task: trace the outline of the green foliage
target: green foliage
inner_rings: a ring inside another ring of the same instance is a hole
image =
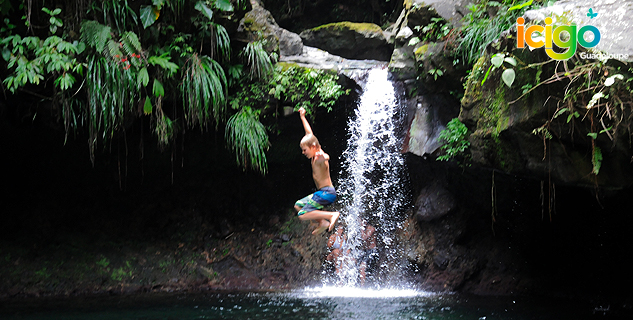
[[[439,139],[445,143],[440,147],[445,153],[436,158],[439,160],[447,161],[457,157],[465,157],[466,150],[470,147],[470,143],[468,140],[468,129],[458,118],[454,118],[447,124],[446,128],[440,132]]]
[[[428,71],[429,74],[432,75],[435,81],[440,77],[443,75],[443,70],[439,68],[433,68]]]
[[[502,81],[510,88],[513,83],[516,76],[514,69],[511,67],[507,67],[504,63],[511,66],[515,67],[517,64],[516,60],[507,53],[495,53],[491,58],[491,64],[486,73],[481,83],[483,85],[489,76],[491,72],[503,66],[504,70],[501,76]]]
[[[103,258],[99,260],[95,263],[99,266],[103,268],[107,268],[108,267],[110,263],[108,259],[105,257],[101,257]]]
[[[23,38],[19,35],[12,35],[5,38],[0,42],[3,52],[3,58],[8,62],[7,67],[11,72],[3,81],[6,87],[13,93],[20,88],[28,84],[38,85],[48,78],[52,78],[57,88],[64,90],[71,88],[75,83],[75,75],[83,73],[83,64],[79,63],[75,57],[80,51],[82,47],[78,42],[70,43],[57,36],[50,36],[43,40],[33,36]]]
[[[127,260],[124,267],[115,268],[112,272],[111,277],[112,280],[119,281],[123,281],[124,278],[128,278],[132,277],[132,267],[130,262],[128,261]]]
[[[321,70],[317,70],[297,67],[292,67],[284,68],[279,66],[274,69],[274,73],[270,76],[268,82],[258,81],[242,87],[232,98],[230,102],[231,106],[235,109],[245,106],[255,107],[260,106],[267,108],[276,108],[281,105],[292,105],[297,109],[301,107],[305,108],[308,114],[314,112],[315,108],[325,108],[330,112],[333,106],[340,97],[347,93],[337,82],[338,77]]]
[[[199,56],[195,54],[189,57],[186,64],[180,88],[182,95],[186,121],[190,126],[199,125],[203,126],[213,121],[217,123],[222,120],[226,114],[227,81],[223,70],[219,63],[205,56]]]
[[[249,167],[263,174],[267,173],[267,162],[265,152],[269,146],[268,136],[265,128],[258,118],[258,114],[250,108],[246,107],[231,117],[227,122],[225,136],[229,149],[235,153],[237,164],[245,169]]]
[[[48,26],[51,34],[47,39],[28,35],[11,23],[15,15],[8,15],[10,8],[0,1],[4,22],[0,44],[7,66],[2,73],[3,84],[12,93],[37,95],[53,102],[53,108],[63,120],[67,135],[71,132],[87,134],[91,159],[94,163],[97,146],[104,146],[118,134],[128,129],[139,117],[149,117],[151,129],[161,149],[172,143],[185,126],[206,129],[211,125],[227,125],[226,133],[227,145],[235,153],[238,165],[263,173],[267,171],[265,152],[269,143],[264,123],[274,121],[278,108],[286,106],[305,107],[311,112],[318,107],[331,109],[338,98],[345,93],[337,83],[335,75],[301,68],[275,69],[276,56],[265,51],[265,43],[261,40],[247,44],[239,54],[233,53],[228,27],[233,23],[232,13],[246,8],[248,1],[214,0],[187,1],[183,0],[154,0],[136,4],[128,0],[85,2],[73,12],[64,14],[60,8],[45,8],[42,3],[32,3],[33,11],[46,13],[27,18],[26,25]],[[191,20],[180,20],[186,12]],[[29,85],[29,90],[19,90]]]
[[[266,50],[264,50],[262,41],[254,41],[247,44],[243,50],[242,55],[245,60],[245,65],[247,66],[248,72],[250,79],[262,79],[266,77],[272,73],[273,69],[273,61]]]
[[[104,0],[102,1],[96,1],[92,2],[92,7],[91,11],[101,15],[100,17],[102,22],[107,25],[112,25],[117,32],[121,33],[127,30],[132,30],[138,26],[138,16],[134,9],[129,5],[128,0]]]
[[[560,71],[556,72],[548,79],[540,83],[536,87],[546,84],[563,82],[565,87],[564,97],[552,117],[541,126],[532,132],[542,136],[544,140],[551,139],[557,134],[552,128],[558,127],[552,123],[563,120],[573,128],[584,124],[591,147],[592,174],[597,175],[600,171],[604,155],[602,150],[606,150],[604,144],[611,140],[614,144],[618,141],[618,136],[629,132],[631,124],[631,118],[625,115],[630,114],[633,103],[633,98],[630,94],[633,90],[633,68],[609,63],[605,61],[585,60],[580,58],[564,62],[565,66]]]
[[[417,40],[425,42],[436,42],[441,41],[451,32],[451,27],[449,23],[444,19],[440,17],[435,17],[431,19],[430,23],[424,26],[415,26],[414,29],[422,35],[422,39]],[[413,44],[410,43],[410,45],[415,45],[415,43]]]
[[[51,34],[52,34],[56,33],[57,29],[58,28],[63,26],[63,21],[57,17],[61,12],[61,8],[57,8],[53,10],[52,11],[45,7],[44,6],[41,10],[50,15],[49,24],[50,22],[49,30]]]
[[[511,0],[504,0],[500,2],[494,1],[483,0],[475,4],[469,6],[470,11],[464,18],[464,25],[461,30],[462,35],[459,46],[459,51],[462,55],[464,60],[472,64],[482,55],[485,49],[489,44],[498,39],[502,32],[507,30],[516,24],[516,19],[520,16],[529,8],[528,4],[507,8],[515,2]]]
[[[125,117],[131,113],[136,105],[135,102],[138,96],[137,85],[136,87],[137,79],[131,70],[122,68],[103,57],[92,55],[88,61],[88,72],[85,79],[88,98],[87,105],[89,137],[89,143],[91,154],[91,158],[94,162],[94,152],[99,140],[99,139],[108,140],[122,127]]]

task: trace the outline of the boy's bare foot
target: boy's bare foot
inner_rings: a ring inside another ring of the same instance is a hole
[[[333,212],[333,213],[329,226],[328,231],[332,231],[332,230],[338,219],[340,214],[339,212]]]
[[[322,233],[326,230],[327,230],[329,225],[328,221],[324,220],[321,220],[321,222],[319,222],[317,227],[312,233],[313,235],[317,235]]]

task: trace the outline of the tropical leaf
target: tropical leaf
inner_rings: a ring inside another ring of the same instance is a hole
[[[142,46],[140,41],[138,37],[135,32],[130,31],[123,33],[121,36],[120,42],[121,46],[124,50],[126,55],[130,55],[133,53],[137,53],[142,52]]]
[[[144,109],[143,107],[144,114],[148,115],[152,113],[153,107],[151,101],[152,100],[148,97],[145,98]]]
[[[234,9],[232,4],[231,4],[230,0],[215,0],[214,5],[216,9],[227,12],[233,12]]]
[[[195,5],[195,9],[202,13],[202,14],[210,20],[214,19],[213,18],[213,11],[203,2],[205,1],[198,1]]]
[[[155,6],[144,5],[146,6],[141,6],[140,10],[141,16],[141,22],[143,26],[144,30],[145,29],[153,24],[159,18],[160,14],[160,10],[157,10]]]
[[[491,62],[494,67],[499,68],[502,64],[504,60],[505,54],[501,53],[495,53],[491,58]]]
[[[165,94],[164,88],[161,82],[157,79],[155,79],[153,85],[153,92],[156,97],[163,97]]]
[[[137,76],[137,86],[140,87],[145,87],[148,85],[149,81],[149,76],[148,71],[146,67],[144,67],[140,69]]]
[[[502,74],[502,79],[507,86],[509,87],[513,84],[516,75],[514,70],[509,68],[510,69],[505,69]]]
[[[174,74],[179,70],[179,66],[176,64],[172,62],[170,62],[171,57],[170,57],[168,52],[167,52],[165,53],[164,53],[160,56],[153,56],[149,57],[148,62],[153,65],[157,65],[164,69],[168,72],[168,77],[172,76]]]
[[[230,41],[230,37],[225,27],[219,24],[212,24],[214,30],[213,34],[215,35],[214,39],[215,46],[218,54],[218,58],[224,61],[229,59],[231,52],[230,45],[231,45]],[[215,56],[211,57],[215,59]]]

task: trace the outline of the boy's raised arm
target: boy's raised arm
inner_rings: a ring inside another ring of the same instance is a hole
[[[300,119],[301,119],[305,132],[306,136],[308,134],[313,134],[312,130],[305,116],[306,111],[305,110],[302,106],[299,110]]]

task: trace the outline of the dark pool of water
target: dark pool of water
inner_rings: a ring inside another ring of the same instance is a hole
[[[122,296],[58,300],[44,299],[6,303],[0,306],[0,320],[25,319],[88,319],[111,320],[133,319],[143,320],[176,319],[180,320],[195,319],[422,319],[429,320],[468,319],[480,320],[509,319],[624,319],[629,315],[611,306],[593,305],[576,301],[544,299],[540,300],[516,297],[468,297],[450,294],[438,294],[409,291],[385,291],[347,290],[337,288],[333,289],[318,289],[271,293],[223,293]]]

